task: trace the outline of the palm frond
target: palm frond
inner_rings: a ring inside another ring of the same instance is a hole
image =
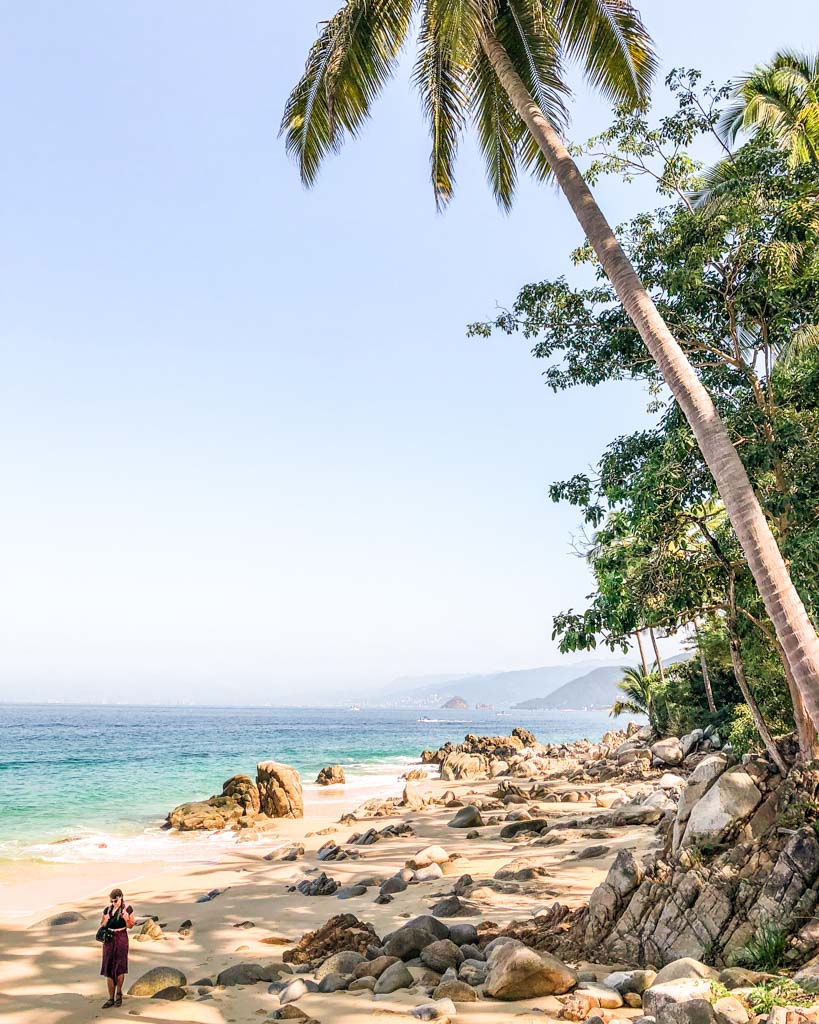
[[[493,30],[544,116],[560,131],[565,130],[568,120],[567,101],[569,89],[565,79],[561,41],[555,20],[544,12],[544,6],[521,0],[505,0],[498,10]],[[521,126],[518,142],[518,155],[521,162],[538,180],[546,180],[551,174],[551,168],[530,132]]]
[[[517,182],[517,149],[525,127],[513,107],[490,62],[482,50],[477,50],[474,58],[470,81],[470,93],[473,117],[479,144],[485,162],[488,182],[498,204],[505,212],[511,209]]]
[[[348,0],[345,4],[323,27],[308,55],[304,73],[287,100],[280,129],[288,153],[297,160],[303,184],[313,185],[325,156],[340,149],[346,131],[355,137],[370,114],[373,103],[394,71],[408,31],[415,0]]]
[[[808,163],[819,164],[819,55],[807,55],[788,50],[777,52],[769,63],[759,66],[734,82],[733,101],[725,110],[718,125],[718,132],[727,143],[733,144],[740,133],[761,129],[770,131],[788,155],[789,163],[794,167]]]
[[[559,0],[557,7],[557,20],[566,55],[580,63],[590,84],[612,102],[638,106],[645,103],[649,94],[651,82],[658,66],[651,39],[636,9],[628,0]]]
[[[431,160],[431,175],[437,207],[441,210],[451,199],[454,188],[454,168],[458,147],[465,123],[468,100],[467,81],[476,45],[476,22],[469,6],[455,0],[426,0],[419,35],[419,50],[413,74],[413,82],[419,90],[432,141]]]

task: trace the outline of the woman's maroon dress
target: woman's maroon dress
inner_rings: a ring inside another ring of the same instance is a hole
[[[117,911],[115,915],[109,919],[108,925],[111,935],[103,944],[102,957],[101,975],[115,980],[119,976],[128,973],[128,956],[129,944],[127,927],[121,912]],[[130,905],[126,909],[127,914],[131,914],[134,910]],[[105,909],[104,913],[109,914],[111,910],[110,906]]]

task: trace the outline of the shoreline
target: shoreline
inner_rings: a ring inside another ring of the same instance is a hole
[[[0,928],[55,911],[67,902],[84,901],[117,885],[123,887],[156,873],[158,864],[174,860],[174,867],[166,869],[169,876],[177,875],[195,867],[213,867],[258,853],[261,844],[268,850],[276,837],[270,832],[263,832],[253,841],[246,841],[240,833],[229,831],[179,833],[162,829],[162,819],[155,819],[146,828],[109,834],[93,832],[87,835],[31,844],[24,849],[54,849],[53,857],[25,854],[13,857],[0,857]],[[385,788],[385,776],[377,776],[369,783],[366,774],[352,776],[346,784],[326,787],[312,783],[304,784],[305,813],[303,818],[294,820],[325,824],[374,797],[399,795],[405,782],[396,775]],[[124,857],[114,849],[119,845],[138,847],[152,845],[151,857]],[[417,759],[406,762],[403,772],[422,766]],[[79,844],[83,845],[83,855],[71,856]],[[94,847],[100,850],[99,857],[90,855]]]

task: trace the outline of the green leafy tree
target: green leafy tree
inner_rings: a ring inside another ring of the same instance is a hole
[[[801,601],[744,468],[713,401],[652,298],[594,198],[562,138],[569,89],[565,72],[566,61],[577,61],[591,84],[609,98],[635,109],[645,102],[655,63],[650,41],[634,6],[624,0],[368,0],[348,0],[322,28],[308,56],[305,72],[286,103],[282,126],[288,151],[296,158],[304,184],[313,185],[324,157],[340,148],[346,134],[358,134],[374,102],[395,69],[415,15],[420,25],[414,76],[432,136],[432,183],[439,206],[446,205],[454,189],[454,166],[459,140],[469,119],[474,121],[494,194],[503,208],[511,204],[519,162],[542,177],[553,174],[581,225],[620,303],[685,415],[720,492],[798,686],[815,724],[819,727],[819,638]]]
[[[725,90],[696,91],[697,73],[673,73],[669,80],[679,99],[679,111],[655,129],[643,113],[620,110],[611,130],[591,141],[591,174],[651,175],[668,204],[623,226],[620,233],[629,254],[713,397],[761,498],[765,516],[787,556],[804,598],[815,613],[818,607],[819,481],[812,466],[819,457],[816,325],[819,321],[819,246],[809,194],[817,181],[812,167],[789,168],[782,153],[758,136],[735,155],[738,173],[722,192],[719,216],[697,209],[689,199],[701,178],[687,147],[718,123]],[[613,441],[593,475],[582,473],[552,486],[551,497],[578,505],[587,528],[595,531],[586,548],[597,586],[586,609],[557,615],[554,625],[564,650],[586,649],[601,639],[611,647],[625,646],[636,629],[646,625],[672,632],[717,616],[737,682],[750,706],[756,702],[745,664],[771,667],[765,651],[781,663],[774,673],[791,701],[805,757],[817,739],[784,653],[689,426],[676,405],[659,399],[661,378],[602,273],[591,249],[585,246],[574,258],[598,267],[598,282],[587,288],[572,288],[563,278],[524,287],[513,305],[489,323],[471,325],[472,333],[519,332],[533,341],[535,355],[548,363],[543,377],[553,390],[614,380],[642,381],[656,397],[651,407],[662,414],[656,427]],[[781,719],[776,701],[753,715],[773,757],[776,749],[764,718]]]

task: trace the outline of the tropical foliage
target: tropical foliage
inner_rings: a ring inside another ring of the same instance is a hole
[[[667,81],[678,102],[676,113],[654,126],[646,113],[618,110],[612,128],[584,147],[590,175],[651,176],[664,205],[621,226],[618,236],[713,398],[736,446],[805,603],[815,618],[819,612],[819,365],[819,223],[816,214],[819,168],[809,163],[794,165],[764,127],[730,157],[735,173],[725,179],[718,201],[699,208],[691,198],[702,186],[703,170],[692,154],[702,136],[712,137],[723,117],[729,89],[701,86],[697,72],[677,71]],[[534,355],[545,362],[544,380],[554,391],[615,381],[641,382],[650,391],[653,425],[612,441],[593,473],[583,472],[551,485],[552,498],[578,507],[586,532],[585,551],[596,585],[585,608],[556,615],[553,630],[564,651],[593,648],[598,642],[625,650],[644,627],[692,636],[701,656],[671,670],[667,686],[666,724],[679,726],[716,713],[736,721],[736,739],[746,736],[749,713],[757,740],[771,749],[773,735],[799,726],[805,757],[816,740],[729,519],[686,420],[661,388],[662,380],[587,246],[575,252],[574,261],[597,269],[597,282],[580,288],[562,278],[524,286],[513,305],[489,322],[472,324],[472,334],[520,333],[532,342]],[[713,693],[707,700],[705,676]]]

